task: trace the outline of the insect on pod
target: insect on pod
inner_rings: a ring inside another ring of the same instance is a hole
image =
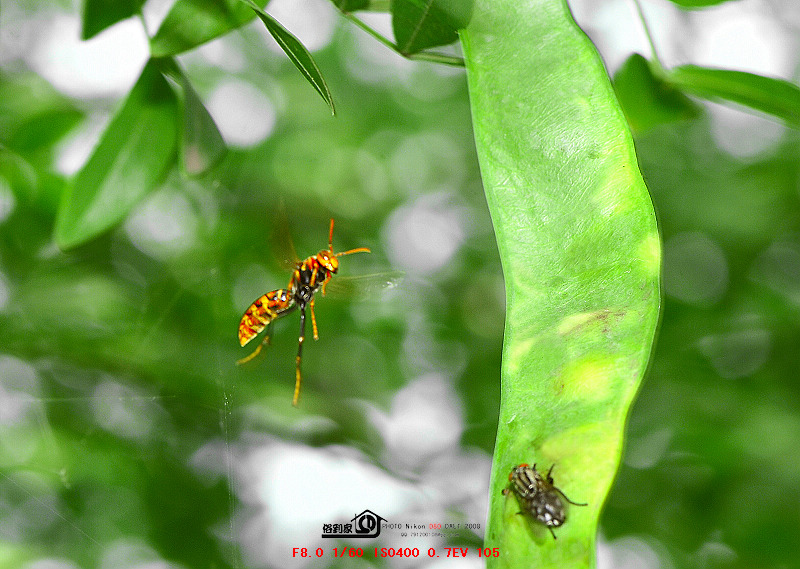
[[[334,254],[332,243],[334,220],[330,220],[329,247],[301,261],[296,259],[294,270],[286,288],[274,290],[263,295],[254,301],[241,318],[238,330],[239,343],[243,347],[277,319],[296,309],[300,310],[300,330],[298,350],[296,358],[296,377],[294,394],[292,404],[297,407],[302,377],[301,371],[302,349],[305,338],[305,327],[306,305],[310,308],[314,340],[319,339],[314,309],[314,295],[321,288],[324,297],[327,286],[333,275],[337,273],[339,266],[339,257],[361,252],[371,252],[367,247],[361,247]],[[262,342],[253,353],[237,362],[240,365],[253,359],[270,340],[270,330],[268,330]]]
[[[515,467],[509,475],[510,487],[503,490],[503,494],[507,495],[510,490],[514,492],[523,510],[520,514],[526,513],[548,528],[555,540],[557,538],[552,528],[562,526],[566,520],[566,512],[562,498],[571,504],[578,506],[586,506],[586,503],[576,503],[571,500],[558,488],[554,486],[554,481],[551,475],[554,465],[552,465],[544,477],[536,469],[536,463],[532,467],[524,463]]]

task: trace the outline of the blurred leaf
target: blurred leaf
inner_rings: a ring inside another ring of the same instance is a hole
[[[598,517],[620,461],[627,414],[646,369],[659,315],[660,244],[653,206],[638,168],[633,142],[597,52],[572,19],[564,0],[477,0],[471,24],[461,33],[467,70],[475,136],[482,176],[503,266],[507,298],[500,417],[493,465],[486,547],[499,547],[502,556],[489,560],[489,567],[532,567],[593,568]],[[520,512],[516,498],[502,495],[512,468],[521,463],[537,463],[545,470],[555,463],[554,483],[575,501],[588,502],[588,507],[571,508],[567,522],[554,541],[545,527]]]
[[[676,67],[669,72],[668,81],[678,88],[710,100],[725,100],[747,106],[782,119],[794,127],[800,127],[800,88],[796,85],[784,80],[766,77],[746,72],[707,68],[691,65]]]
[[[6,148],[0,144],[0,187],[8,186],[17,200],[32,201],[36,196],[38,181],[37,172],[29,163],[20,156]]]
[[[405,55],[414,54],[427,48],[449,44],[459,40],[456,31],[458,25],[452,17],[442,9],[441,3],[434,0],[392,0],[391,6],[393,31],[398,50]]]
[[[443,12],[446,16],[447,21],[457,29],[463,29],[468,25],[472,15],[474,0],[434,0],[436,7]]]
[[[178,103],[174,94],[152,60],[146,66],[122,107],[114,116],[87,162],[74,178],[61,203],[55,229],[56,242],[64,250],[86,242],[120,222],[141,199],[161,182],[175,159],[178,118]]]
[[[683,8],[687,9],[700,8],[718,5],[732,0],[670,0],[675,4]]]
[[[366,9],[371,11],[388,13],[390,10],[391,0],[369,0]]]
[[[241,0],[177,0],[150,42],[151,53],[153,57],[161,57],[175,55],[189,50],[240,27],[256,18],[251,9]],[[258,6],[263,7],[269,0],[258,0]]]
[[[67,183],[62,176],[52,173],[48,164],[45,168],[38,167],[28,161],[25,157],[12,151],[0,144],[0,197],[4,187],[8,187],[13,195],[16,202],[31,206],[50,223],[57,210],[59,200]],[[28,245],[32,242],[31,237],[38,228],[33,228],[29,219],[21,219],[22,225],[26,227],[25,233],[18,233],[14,236]],[[7,221],[3,225],[4,229],[14,233]],[[51,233],[52,227],[48,227],[47,232]]]
[[[219,163],[224,156],[227,149],[224,141],[213,119],[205,107],[186,76],[173,59],[158,60],[159,67],[169,81],[181,105],[182,126],[179,150],[181,164],[187,175],[194,176],[202,174]]]
[[[76,109],[55,110],[55,109],[38,114],[19,126],[9,142],[9,146],[21,152],[32,152],[44,148],[49,148],[75,127],[83,118],[84,114]]]
[[[700,108],[685,95],[669,84],[654,76],[647,60],[639,54],[632,54],[615,74],[613,83],[617,97],[631,127],[635,131],[643,131],[658,125],[692,118],[700,114]]]
[[[337,8],[343,12],[347,13],[368,8],[370,4],[370,0],[331,0]]]
[[[142,6],[145,0],[84,0],[83,9],[82,32],[81,39],[87,40],[93,37],[109,27],[140,12]]]
[[[284,28],[280,23],[249,0],[248,1],[255,12],[265,25],[267,29],[292,62],[308,81],[322,97],[331,109],[332,114],[336,114],[330,91],[316,63],[308,51],[299,40]]]
[[[30,152],[51,146],[79,122],[83,115],[68,98],[64,97],[42,78],[32,73],[13,74],[0,72],[0,141],[19,152]]]

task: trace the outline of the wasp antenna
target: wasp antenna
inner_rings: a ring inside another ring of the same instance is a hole
[[[371,253],[370,249],[365,247],[362,247],[354,249],[338,253],[335,253],[336,258],[337,257],[351,254],[361,252]]]
[[[330,221],[329,240],[329,251],[333,252],[332,245],[332,238],[334,226],[334,220],[332,217]]]

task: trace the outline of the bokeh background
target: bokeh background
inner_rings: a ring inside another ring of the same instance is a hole
[[[67,178],[79,169],[148,56],[142,20],[124,21],[89,42],[79,42],[80,4],[69,1],[18,0],[0,8],[0,567],[28,569],[259,567],[481,567],[482,559],[332,559],[332,546],[364,545],[320,539],[322,524],[346,520],[367,507],[393,523],[484,525],[499,394],[504,301],[502,276],[473,146],[464,70],[404,60],[345,22],[325,0],[274,0],[268,10],[311,49],[337,100],[335,118],[257,22],[179,58],[231,148],[225,163],[203,178],[187,180],[175,172],[112,232],[66,254],[51,239],[56,209]],[[797,567],[800,556],[800,140],[797,133],[770,119],[707,103],[695,117],[635,133],[640,162],[658,212],[665,245],[663,322],[648,376],[632,412],[624,461],[601,522],[598,566],[605,568]],[[693,62],[796,79],[800,10],[792,0],[739,0],[697,12],[682,12],[667,0],[642,2],[660,57],[667,66]],[[240,368],[236,328],[242,312],[255,298],[289,280],[276,232],[284,214],[297,252],[304,257],[326,247],[328,220],[335,217],[334,249],[368,246],[374,253],[342,258],[342,292],[316,301],[320,340],[305,342],[300,408],[291,408],[298,323],[296,313],[279,320],[264,356]],[[633,6],[623,0],[569,1],[577,19],[598,47],[612,75],[632,52],[652,55]],[[374,544],[386,547],[478,547],[484,532],[462,528],[445,538],[384,533]],[[151,34],[172,3],[149,0],[143,21]],[[326,548],[323,559],[291,557],[294,547]],[[364,18],[389,35],[388,19],[378,14]]]

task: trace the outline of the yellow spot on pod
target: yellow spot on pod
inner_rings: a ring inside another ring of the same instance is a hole
[[[644,265],[647,274],[656,275],[660,272],[662,251],[660,238],[657,232],[649,235],[639,244],[638,251],[638,255]]]
[[[592,202],[602,215],[607,218],[613,215],[629,211],[637,207],[639,195],[628,190],[631,186],[635,185],[634,174],[629,170],[613,168],[605,171],[601,184],[591,198]]]
[[[550,437],[542,444],[541,451],[542,456],[546,457],[543,461],[557,464],[556,469],[559,475],[559,481],[570,487],[572,480],[565,474],[572,471],[583,472],[591,472],[602,470],[614,471],[621,447],[622,435],[618,427],[618,419],[614,417],[607,420],[580,425],[557,433]],[[593,449],[590,454],[585,451],[589,448]],[[590,496],[580,496],[585,500]],[[609,436],[610,432],[616,436]]]
[[[537,338],[530,338],[523,340],[519,340],[511,344],[509,349],[508,356],[507,365],[509,372],[514,373],[518,372],[521,363],[526,361],[526,358],[538,340]]]
[[[589,356],[568,362],[562,369],[557,381],[556,389],[562,397],[569,399],[576,399],[603,400],[609,397],[620,370],[613,358],[600,356]]]
[[[606,308],[599,310],[588,312],[572,314],[562,319],[557,329],[559,335],[564,336],[576,332],[584,332],[593,329],[607,329],[610,323],[614,323],[624,315],[624,310],[614,310]]]

